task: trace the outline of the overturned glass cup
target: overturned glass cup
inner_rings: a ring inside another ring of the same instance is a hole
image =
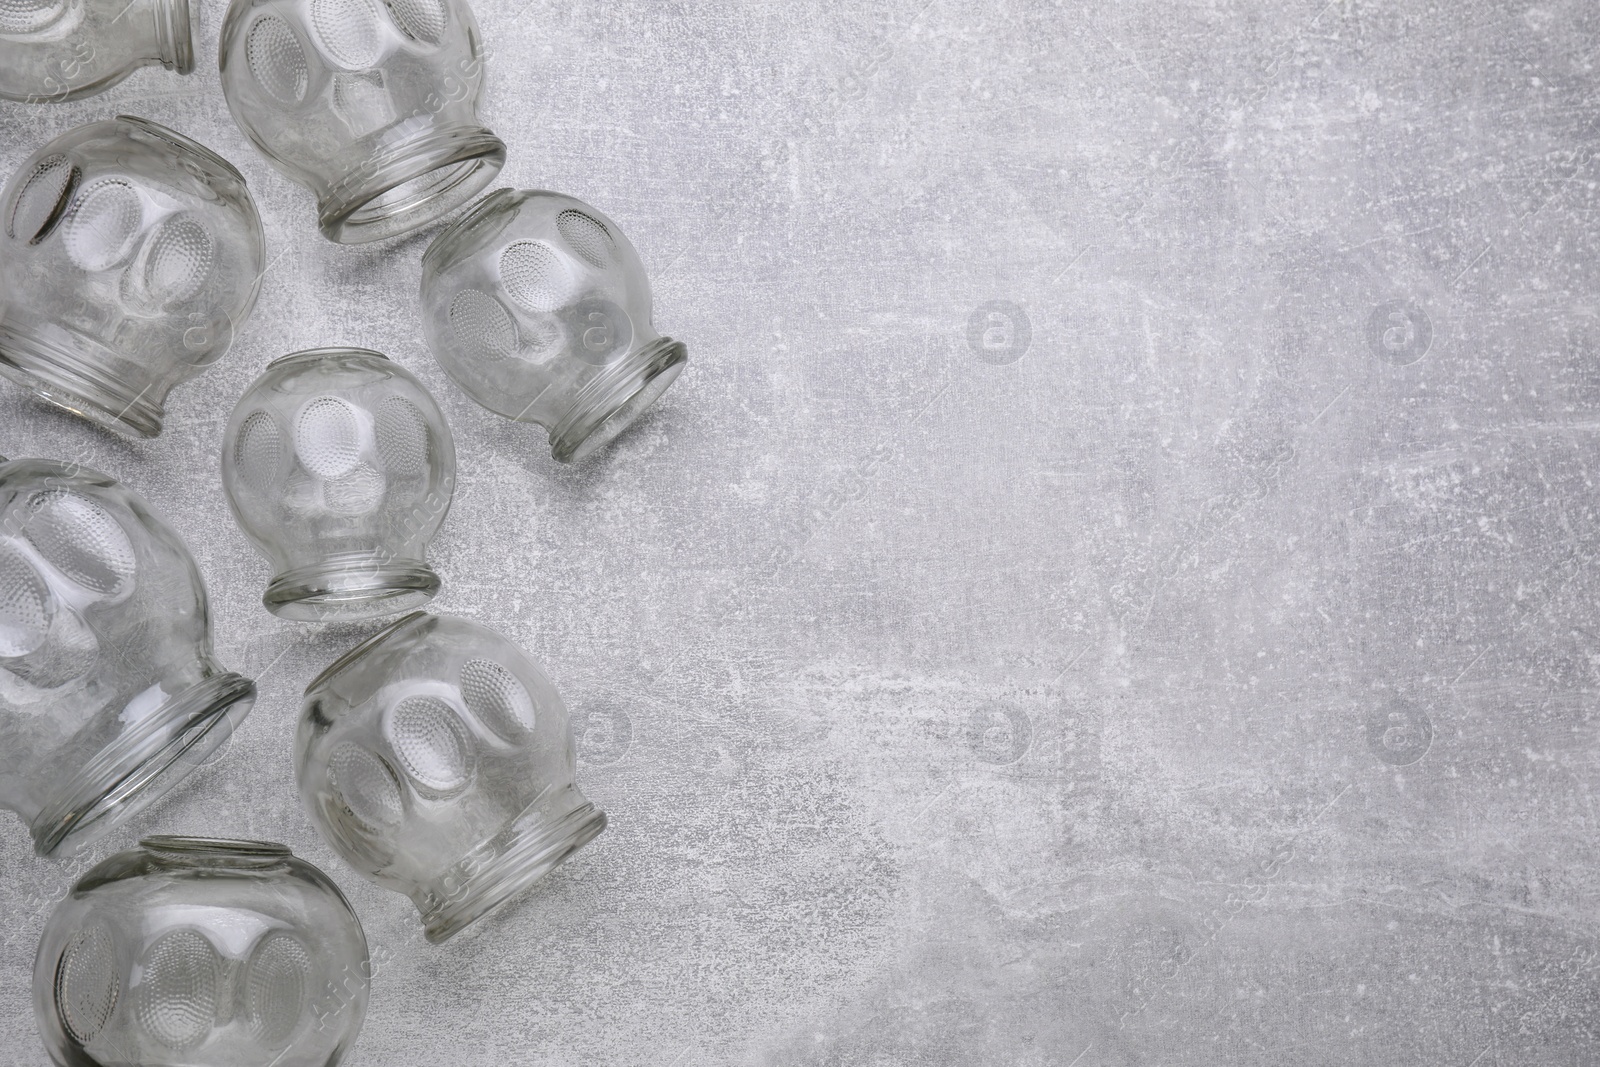
[[[365,1013],[371,969],[364,932],[345,898],[327,876],[277,843],[160,835],[105,860],[81,877],[46,922],[36,955],[33,983],[34,1012],[47,1052],[58,1067],[326,1067],[339,1062],[358,1036]]]
[[[264,238],[257,211],[242,176],[221,157],[181,134],[143,119],[125,116],[72,129],[43,147],[17,169],[0,196],[0,372],[50,403],[128,436],[154,437],[161,433],[166,396],[173,387],[197,375],[229,351],[236,330],[253,309],[264,269]]]
[[[255,684],[221,666],[213,656],[205,585],[183,542],[142,499],[110,478],[86,468],[47,460],[0,461],[0,738],[0,805],[17,812],[28,825],[39,855],[70,854],[147,806],[216,753],[254,703]]]
[[[320,231],[340,244],[368,242],[412,232],[464,205],[495,177],[505,160],[505,145],[478,120],[477,109],[483,82],[484,49],[472,12],[462,0],[232,0],[223,28],[219,57],[223,91],[237,124],[276,168],[317,195]]]
[[[225,431],[222,464],[223,487],[238,524],[277,570],[262,600],[269,610],[282,617],[310,621],[362,619],[414,609],[434,597],[441,585],[439,576],[426,562],[426,547],[448,512],[455,483],[455,457],[450,429],[432,396],[413,375],[378,352],[353,347],[301,351],[274,361],[241,398]]]
[[[421,294],[424,331],[431,350],[450,377],[479,404],[513,420],[535,423],[547,429],[554,458],[565,463],[583,459],[616,438],[647,410],[677,378],[687,362],[687,346],[654,331],[650,285],[637,252],[615,223],[583,202],[554,192],[502,190],[492,193],[436,238],[424,255]]]
[[[367,879],[410,897],[420,912],[428,941],[442,942],[532,885],[604,831],[607,818],[576,787],[574,744],[566,709],[558,692],[536,663],[503,636],[468,620],[417,613],[400,620],[338,660],[308,686],[295,744],[299,791],[313,821],[334,850]]]

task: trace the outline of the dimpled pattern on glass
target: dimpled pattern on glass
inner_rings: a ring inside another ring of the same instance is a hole
[[[272,102],[283,107],[295,107],[305,98],[309,80],[309,68],[305,55],[295,34],[281,18],[266,15],[257,20],[250,30],[245,43],[246,64],[255,82]]]
[[[409,38],[422,44],[437,45],[443,37],[448,17],[448,10],[443,0],[386,0],[389,12],[397,27]]]
[[[137,1025],[151,1038],[170,1049],[181,1051],[193,1048],[209,1033],[218,1005],[218,958],[209,940],[199,931],[184,929],[167,933],[154,942],[144,954],[135,991]]]
[[[328,760],[328,783],[331,795],[338,803],[340,811],[348,815],[362,832],[373,832],[400,822],[403,806],[398,776],[392,767],[381,757],[355,744],[345,743],[335,747]]]
[[[473,659],[463,664],[460,671],[460,685],[463,698],[470,712],[504,740],[511,743],[522,743],[535,726],[535,714],[532,700],[527,690],[507,668],[491,660]]]
[[[451,706],[436,697],[413,697],[401,701],[391,709],[385,721],[386,740],[396,754],[413,787],[423,794],[432,797],[444,797],[458,792],[468,784],[476,760],[473,744]]]
[[[302,1021],[311,995],[312,955],[300,938],[288,933],[276,932],[262,938],[250,959],[247,970],[246,993],[246,1011],[256,1036],[268,1047],[278,1047],[286,1041]]]
[[[109,601],[118,600],[132,589],[137,562],[134,549],[127,531],[99,503],[78,493],[66,490],[47,490],[32,498],[23,536],[42,558],[71,581]]]
[[[202,289],[216,264],[217,244],[211,233],[200,221],[189,215],[177,215],[158,223],[151,239],[140,251],[136,269],[123,272],[122,297],[130,305],[150,314],[157,314],[166,308],[189,300]]]
[[[37,32],[57,19],[68,4],[63,0],[0,0],[0,33],[23,35]]]
[[[89,1043],[104,1029],[117,1005],[121,988],[115,941],[111,932],[104,924],[95,922],[73,932],[56,965],[53,991],[58,1017],[68,1036],[80,1045]]]
[[[78,168],[63,154],[54,154],[39,160],[22,177],[8,217],[7,236],[33,244],[44,237],[64,212],[79,176]]]
[[[53,600],[44,576],[29,563],[28,558],[5,544],[0,544],[0,660],[24,657],[36,650],[48,639]]]

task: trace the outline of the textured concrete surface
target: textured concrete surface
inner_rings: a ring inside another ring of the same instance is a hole
[[[197,136],[242,167],[264,211],[272,261],[258,310],[223,365],[175,394],[164,438],[128,445],[0,391],[0,453],[82,457],[142,490],[187,536],[210,582],[224,661],[260,678],[262,699],[228,753],[114,843],[154,829],[278,838],[329,870],[352,897],[378,957],[372,1008],[351,1064],[1474,1064],[1580,1064],[1600,1060],[1598,790],[1600,325],[1596,317],[1600,14],[1591,0],[1023,3],[479,2],[492,55],[486,117],[512,148],[503,184],[555,188],[590,200],[624,226],[654,273],[658,327],[690,344],[691,369],[640,427],[592,466],[559,469],[540,433],[484,413],[451,386],[422,346],[413,292],[426,235],[378,248],[337,248],[315,235],[310,197],[268,168],[231,124],[213,70],[221,3],[201,0],[199,74],[143,72],[105,96],[63,107],[0,106],[5,170],[54,133],[95,117],[134,111]],[[437,606],[497,626],[543,659],[579,717],[582,782],[614,820],[604,837],[521,902],[441,949],[423,943],[410,903],[359,881],[316,839],[291,787],[290,740],[302,685],[366,630],[284,624],[258,607],[267,569],[228,520],[214,469],[225,416],[244,387],[276,354],[335,341],[384,349],[432,387],[454,425],[463,477],[434,556],[447,584]],[[84,863],[42,863],[13,819],[0,826],[0,1063],[41,1063],[27,1000],[32,949],[48,906]]]

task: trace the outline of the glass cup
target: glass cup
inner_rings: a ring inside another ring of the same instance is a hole
[[[418,612],[400,620],[338,660],[308,686],[296,741],[296,768],[302,800],[325,839],[359,873],[378,884],[411,897],[421,914],[427,940],[440,943],[536,882],[602,832],[607,819],[576,787],[574,745],[565,705],[537,663],[496,632],[470,621]]]
[[[85,874],[52,912],[38,946],[33,977],[33,1008],[48,1054],[58,1067],[324,1067],[339,1062],[361,1031],[371,969],[365,935],[346,899],[327,876],[277,843],[164,836],[145,838],[138,848],[113,855]]]
[[[47,460],[0,461],[0,739],[0,805],[17,812],[28,825],[39,855],[66,854],[101,836],[160,796],[217,751],[251,707],[256,693],[253,682],[220,666],[213,655],[204,582],[182,541],[138,496],[97,471]]]
[[[220,52],[223,91],[237,124],[275,167],[317,195],[320,227],[326,238],[343,243],[361,243],[400,235],[420,228],[465,204],[496,176],[505,159],[505,145],[477,119],[483,77],[484,50],[474,18],[463,0],[232,0],[223,29]]]
[[[264,268],[264,239],[256,208],[243,179],[225,160],[185,136],[143,119],[125,116],[79,127],[46,144],[17,170],[3,192],[4,229],[0,234],[0,372],[52,404],[129,436],[154,437],[161,433],[165,398],[174,386],[199,374],[228,351],[237,328],[253,309]]]
[[[577,199],[550,192],[497,190],[435,239],[424,256],[421,294],[424,330],[431,350],[452,379],[479,404],[510,419],[538,424],[548,430],[554,458],[565,463],[579,460],[601,448],[628,427],[672,384],[687,362],[686,346],[653,330],[651,288],[637,253],[613,221]]]
[[[0,99],[31,103],[69,101],[103,92],[143,66],[159,63],[183,76],[193,72],[194,60],[188,0],[9,0],[0,0]]]
[[[237,523],[277,570],[262,601],[276,615],[297,620],[363,619],[413,609],[430,600],[441,587],[439,576],[425,561],[427,545],[448,512],[456,480],[452,433],[432,396],[414,376],[379,353],[357,348],[327,348],[296,353],[274,361],[240,399],[224,435],[222,482]]]

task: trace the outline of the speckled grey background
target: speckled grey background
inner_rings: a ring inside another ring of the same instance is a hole
[[[1334,0],[964,4],[943,0],[812,6],[726,0],[481,0],[476,11],[492,52],[485,116],[511,147],[503,184],[555,188],[590,200],[626,228],[654,274],[657,326],[690,345],[690,370],[637,429],[591,466],[558,468],[538,431],[485,414],[452,387],[422,346],[414,292],[425,235],[377,248],[339,248],[316,235],[310,197],[271,170],[230,123],[214,74],[220,0],[201,0],[199,73],[142,72],[105,96],[64,107],[0,106],[4,170],[77,122],[132,111],[188,132],[239,164],[261,204],[272,260],[257,311],[220,367],[174,394],[165,437],[129,445],[0,391],[0,453],[82,457],[142,490],[187,537],[211,585],[221,658],[260,680],[261,699],[228,753],[97,854],[153,829],[278,838],[333,873],[360,913],[379,961],[370,1012],[351,1065],[1048,1064],[1584,1064],[1600,1059],[1598,786],[1600,322],[1596,320],[1600,14],[1591,0]],[[461,485],[433,556],[447,584],[436,606],[499,627],[545,661],[579,719],[582,782],[612,828],[532,894],[441,949],[424,943],[410,903],[355,878],[314,835],[291,787],[290,740],[302,685],[365,631],[285,624],[258,606],[269,571],[227,519],[215,465],[233,398],[277,354],[337,341],[386,350],[432,387],[454,425]],[[11,818],[0,827],[0,1063],[42,1063],[27,1001],[32,949],[49,905],[85,862],[43,863]]]

